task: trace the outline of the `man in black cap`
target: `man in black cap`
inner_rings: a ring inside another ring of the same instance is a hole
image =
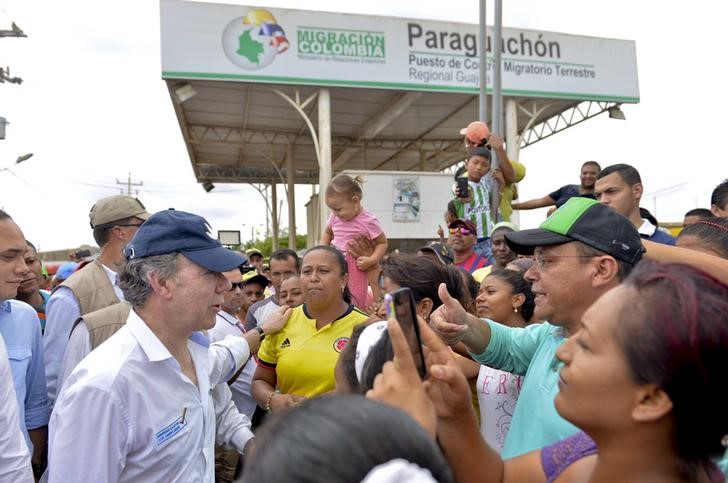
[[[242,451],[252,437],[249,420],[238,412],[231,400],[226,382],[241,366],[264,334],[263,328],[250,331],[253,344],[246,341],[249,337],[230,337],[211,345],[201,331],[211,329],[232,283],[222,274],[241,265],[244,260],[240,255],[225,248],[209,234],[209,224],[200,216],[169,209],[153,215],[139,230],[124,250],[126,262],[121,266],[118,283],[132,309],[124,326],[78,364],[65,382],[51,418],[49,454],[49,482],[84,481],[168,481],[214,481],[215,439]],[[81,453],[86,460],[82,465],[77,461]]]
[[[248,257],[248,261],[250,265],[256,267],[256,272],[262,275],[264,260],[263,254],[259,249],[255,248],[251,248],[246,251]]]
[[[438,261],[446,266],[454,264],[454,254],[451,248],[445,244],[438,242],[431,242],[417,250],[419,256],[428,256]]]
[[[483,321],[469,314],[441,286],[440,295],[444,305],[431,315],[431,324],[450,345],[463,341],[475,360],[488,366],[525,376],[517,405],[501,456],[511,458],[548,445],[577,432],[577,428],[560,417],[554,408],[554,398],[558,391],[558,370],[560,365],[555,357],[556,350],[565,339],[579,330],[583,313],[602,295],[621,282],[640,259],[644,250],[637,230],[628,219],[594,200],[576,197],[569,200],[538,228],[506,234],[507,243],[516,253],[534,256],[535,263],[523,276],[531,282],[536,304],[534,318],[547,321],[522,328],[511,328],[489,320]]]

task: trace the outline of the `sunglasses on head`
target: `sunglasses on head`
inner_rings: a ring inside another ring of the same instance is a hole
[[[472,233],[468,228],[464,227],[458,227],[454,228],[449,228],[449,233],[451,234],[455,234],[459,232],[462,235],[466,236],[472,234]]]

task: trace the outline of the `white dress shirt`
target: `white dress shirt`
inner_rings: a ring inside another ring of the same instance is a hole
[[[246,341],[241,337],[230,338],[215,344],[228,350],[208,350],[208,339],[200,333],[193,333],[187,345],[193,361],[198,382],[198,387],[181,372],[181,366],[133,309],[125,326],[85,358],[68,377],[51,417],[49,440],[49,482],[127,482],[150,481],[179,482],[214,482],[214,446],[217,432],[222,442],[242,450],[252,435],[249,420],[238,413],[231,401],[224,407],[213,405],[213,390],[224,398],[226,381],[239,367],[238,362],[247,360],[249,349]],[[217,383],[224,387],[216,390]]]
[[[24,436],[21,430],[21,424],[12,375],[10,370],[8,354],[2,337],[0,335],[0,483],[34,483],[29,453]]]
[[[232,399],[238,410],[249,418],[253,417],[257,404],[253,398],[251,391],[252,380],[257,366],[255,359],[250,358],[246,363],[241,373],[230,387],[232,394]],[[208,336],[211,342],[222,340],[226,337],[230,336],[239,337],[244,333],[240,322],[236,317],[222,310],[217,313],[215,327],[208,331]]]
[[[56,386],[59,388],[58,393],[63,387],[65,381],[75,368],[92,350],[91,344],[91,340],[88,328],[85,323],[80,322],[72,331],[68,340],[66,349],[61,362],[56,382]]]
[[[43,348],[46,367],[46,381],[48,392],[48,406],[53,407],[63,380],[58,378],[61,374],[61,366],[74,322],[81,316],[79,304],[72,290],[64,286],[59,286],[53,292],[47,303],[46,312],[46,328],[43,338]],[[125,301],[123,293],[116,283],[116,272],[101,264],[113,288],[114,292],[120,301]]]

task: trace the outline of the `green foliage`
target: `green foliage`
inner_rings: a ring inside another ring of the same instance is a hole
[[[262,252],[267,259],[273,252],[272,243],[272,236],[265,239],[254,241],[249,241],[243,245],[241,249],[246,250],[250,248],[256,248]],[[296,251],[307,247],[307,234],[297,234],[296,239]],[[287,234],[281,234],[279,237],[279,244],[280,248],[288,248],[288,238]]]

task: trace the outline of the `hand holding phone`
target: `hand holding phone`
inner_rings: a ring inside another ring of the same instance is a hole
[[[469,186],[467,177],[458,177],[456,183],[457,198],[469,198]]]
[[[427,373],[422,346],[422,342],[416,315],[416,307],[412,291],[408,288],[402,288],[385,295],[385,304],[387,312],[387,318],[394,316],[402,329],[412,353],[414,362],[420,376],[422,380],[427,377]]]

